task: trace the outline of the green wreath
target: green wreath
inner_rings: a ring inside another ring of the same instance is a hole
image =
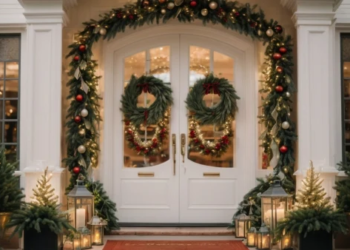
[[[241,99],[236,95],[236,91],[227,79],[214,77],[214,75],[210,73],[206,78],[198,80],[193,87],[193,88],[189,93],[186,100],[187,107],[190,112],[199,123],[200,125],[204,125],[223,124],[230,118],[234,119],[235,113],[238,109],[237,104],[237,99]],[[210,93],[212,93],[220,95],[221,99],[219,103],[212,107],[207,107],[203,100],[203,96]]]
[[[173,103],[172,92],[170,87],[170,83],[165,83],[161,80],[152,76],[142,76],[139,78],[132,76],[130,81],[126,88],[121,100],[122,106],[121,110],[124,114],[125,120],[132,123],[136,128],[142,124],[157,124],[160,120],[164,118],[165,113],[172,104]],[[156,99],[152,105],[148,108],[142,107],[137,107],[137,98],[142,92],[146,93],[150,93],[154,95]]]

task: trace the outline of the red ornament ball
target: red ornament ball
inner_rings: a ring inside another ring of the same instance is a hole
[[[239,18],[240,14],[239,12],[235,12],[234,14],[237,18],[238,16]]]
[[[76,123],[80,123],[82,120],[83,119],[79,116],[75,116],[74,120]]]
[[[282,73],[283,72],[283,68],[279,66],[276,68],[276,70],[278,73]]]
[[[130,14],[129,17],[130,20],[134,20],[134,15]]]
[[[281,146],[280,148],[280,152],[284,154],[285,153],[287,153],[288,149],[286,146]]]
[[[79,174],[80,172],[80,167],[77,166],[73,168],[73,173],[75,174]]]
[[[78,94],[75,99],[76,99],[77,102],[82,102],[83,100],[83,96],[80,94]]]
[[[191,1],[190,4],[191,7],[196,7],[197,6],[197,2],[195,1]]]
[[[287,51],[288,50],[284,47],[280,47],[279,50],[279,51],[281,54],[285,54]]]
[[[79,47],[79,51],[84,52],[86,51],[86,46],[84,45],[80,45]]]
[[[117,18],[120,19],[124,16],[123,15],[121,12],[118,12],[116,15]]]
[[[200,145],[200,148],[203,149],[206,147],[204,145]]]
[[[74,58],[74,61],[79,61],[80,60],[80,56],[76,55]]]
[[[205,154],[209,155],[211,151],[208,149],[206,149],[205,152]]]
[[[273,55],[273,59],[278,60],[280,60],[282,57],[283,56],[279,53],[274,53]]]
[[[275,91],[276,89],[276,92],[280,93],[284,91],[282,90],[284,90],[282,86],[276,86]]]
[[[276,25],[275,28],[275,32],[278,33],[282,33],[283,31],[283,29],[281,25]]]

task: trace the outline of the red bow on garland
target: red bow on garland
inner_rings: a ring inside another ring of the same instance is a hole
[[[205,91],[205,95],[209,94],[209,92],[210,94],[212,89],[213,91],[213,93],[216,94],[220,95],[220,91],[218,87],[219,87],[219,82],[216,82],[212,83],[207,83],[203,84],[203,87]]]
[[[141,88],[143,89],[141,90],[145,93],[150,92],[149,89],[149,83],[145,83],[141,84],[136,85]]]

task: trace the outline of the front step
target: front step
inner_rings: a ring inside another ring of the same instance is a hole
[[[234,229],[229,229],[225,227],[121,227],[120,230],[114,230],[109,233],[109,235],[129,235],[150,236],[230,236],[234,235]]]

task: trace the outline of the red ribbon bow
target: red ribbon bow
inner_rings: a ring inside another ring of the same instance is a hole
[[[145,93],[150,92],[149,89],[149,83],[144,83],[136,85],[141,88],[143,89],[141,90]]]
[[[216,82],[212,83],[207,83],[203,84],[203,89],[204,87],[205,93],[206,95],[210,93],[211,93],[212,89],[213,91],[213,93],[216,94],[220,95],[220,91],[218,87],[219,87],[219,82]]]

